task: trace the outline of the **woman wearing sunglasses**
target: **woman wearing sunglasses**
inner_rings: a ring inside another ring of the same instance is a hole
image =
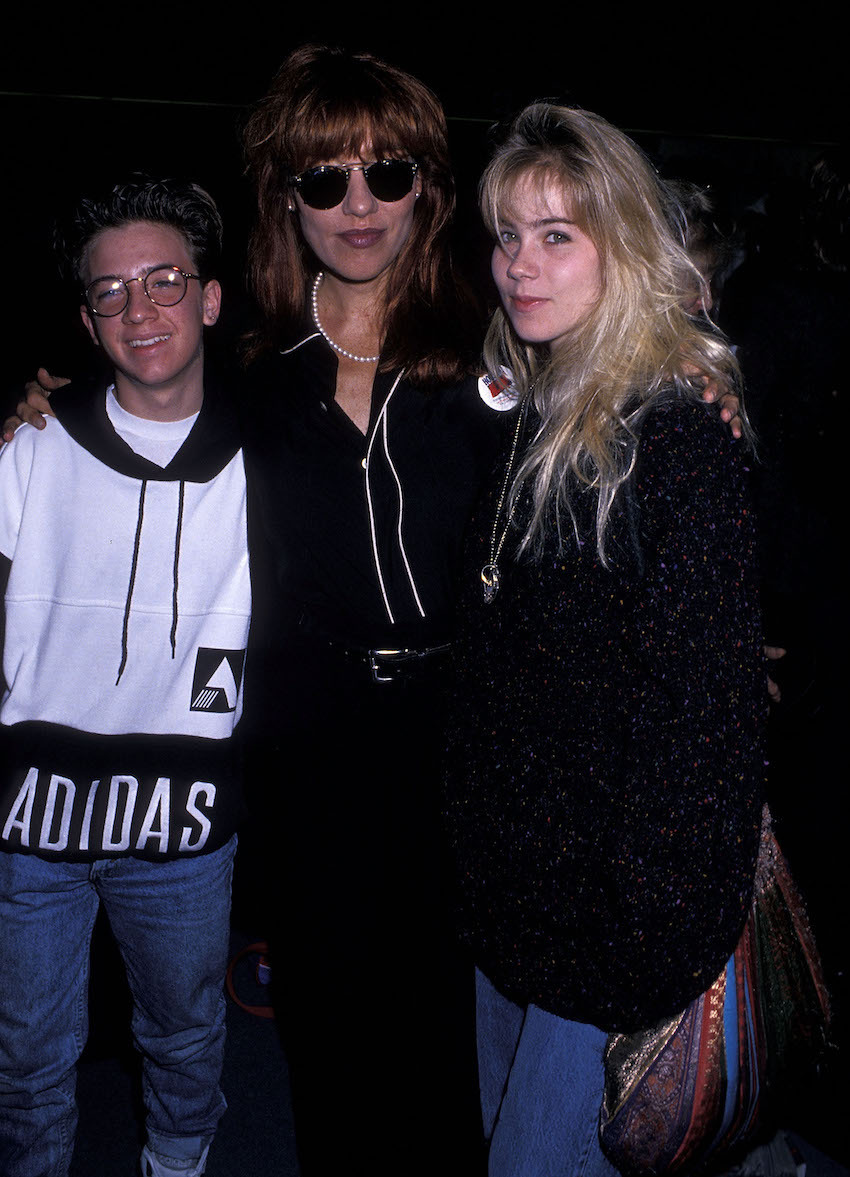
[[[269,825],[279,921],[273,939],[273,975],[290,1067],[297,1139],[304,1177],[317,1173],[475,1174],[480,1133],[475,1080],[472,972],[455,947],[439,823],[438,780],[453,592],[464,525],[491,457],[500,416],[484,406],[475,385],[482,335],[473,305],[452,267],[446,235],[454,200],[443,111],[433,94],[406,73],[370,58],[307,46],[290,55],[246,130],[247,160],[260,203],[249,268],[264,320],[254,342],[254,371],[264,412],[245,448],[258,526],[251,547],[255,582],[273,585],[268,609],[258,593],[255,633],[274,636],[262,659],[261,695],[267,700],[263,814],[271,792],[279,807]]]

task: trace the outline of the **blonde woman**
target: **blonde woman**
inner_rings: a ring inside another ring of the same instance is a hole
[[[737,387],[736,362],[725,345],[682,311],[683,294],[699,279],[671,228],[666,198],[644,156],[625,136],[593,113],[538,104],[522,112],[482,179],[482,209],[495,239],[492,267],[502,304],[489,331],[485,355],[490,373],[511,372],[518,399],[514,429],[472,527],[466,555],[446,805],[462,890],[461,930],[479,965],[479,1061],[491,1175],[614,1173],[596,1137],[607,1031],[643,1028],[683,1007],[711,984],[735,948],[748,908],[756,859],[762,771],[761,730],[765,699],[758,612],[751,568],[752,530],[745,495],[747,452],[700,397],[704,377]]]

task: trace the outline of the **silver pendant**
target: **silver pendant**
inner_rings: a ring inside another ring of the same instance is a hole
[[[481,571],[481,579],[483,587],[483,593],[484,601],[487,605],[493,602],[498,592],[500,585],[500,573],[497,565],[492,563],[484,566]]]

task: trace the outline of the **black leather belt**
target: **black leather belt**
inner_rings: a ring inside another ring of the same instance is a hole
[[[362,666],[370,673],[372,680],[376,683],[385,683],[413,681],[424,673],[435,670],[442,656],[446,656],[451,648],[449,643],[422,649],[405,648],[391,649],[370,649],[350,647],[334,642],[328,642],[330,648],[350,661]]]
[[[330,638],[305,609],[299,616],[297,626],[302,639],[328,650],[348,663],[364,669],[374,683],[414,682],[439,670],[452,647],[449,642],[425,648],[395,647],[368,648],[350,645]]]

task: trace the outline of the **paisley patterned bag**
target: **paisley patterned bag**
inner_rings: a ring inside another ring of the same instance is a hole
[[[600,1140],[606,1156],[626,1175],[693,1173],[725,1161],[732,1163],[773,1120],[780,1107],[784,1079],[810,1074],[825,1045],[829,1021],[829,1004],[819,958],[801,900],[771,829],[769,813],[765,807],[752,908],[736,951],[714,984],[679,1015],[641,1033],[610,1035],[605,1054],[606,1082],[600,1121]]]

